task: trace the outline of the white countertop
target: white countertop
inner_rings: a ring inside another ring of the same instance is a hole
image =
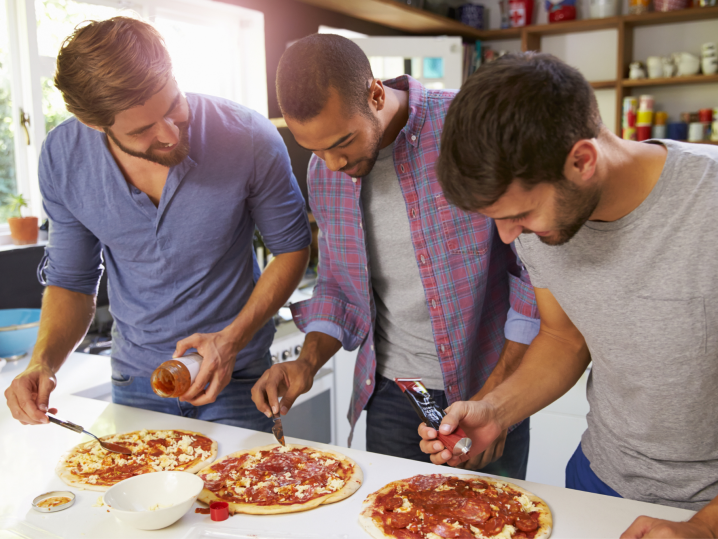
[[[0,410],[0,539],[21,537],[42,538],[115,538],[140,537],[197,539],[202,538],[243,539],[247,537],[281,539],[320,538],[365,539],[369,537],[358,525],[357,520],[363,499],[389,482],[421,473],[426,474],[448,472],[449,468],[349,449],[326,446],[348,455],[360,465],[364,473],[364,484],[355,495],[342,502],[301,513],[271,516],[237,515],[221,523],[212,522],[209,515],[196,514],[193,509],[175,524],[163,530],[148,532],[129,528],[120,523],[104,508],[92,507],[101,493],[70,489],[55,475],[54,468],[62,453],[88,438],[54,425],[23,426],[12,418],[3,399]],[[219,442],[219,457],[240,449],[266,445],[275,441],[270,434],[136,409],[78,396],[73,394],[106,383],[110,376],[109,358],[74,353],[58,375],[58,386],[49,403],[58,409],[59,416],[82,425],[91,432],[99,435],[143,429],[186,429],[202,432]],[[600,538],[617,537],[641,514],[673,520],[686,520],[692,515],[691,511],[591,494],[547,485],[516,480],[515,482],[544,499],[552,510],[554,521],[553,538]],[[58,489],[74,491],[77,497],[74,507],[57,513],[45,514],[31,510],[31,500],[39,494]],[[25,368],[28,359],[5,365],[0,375],[0,391],[4,392],[15,376]],[[299,444],[304,441],[288,437],[288,441]],[[305,442],[319,448],[325,444]]]

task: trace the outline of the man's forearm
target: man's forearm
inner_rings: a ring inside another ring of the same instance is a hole
[[[690,519],[690,523],[694,521],[701,524],[711,531],[713,537],[718,537],[718,497],[713,499],[713,500]]]
[[[49,285],[44,292],[38,338],[34,348],[30,365],[42,364],[57,372],[68,356],[83,339],[93,319],[95,311],[96,299],[94,295],[88,295]]]
[[[583,339],[568,341],[560,338],[542,329],[527,350],[516,371],[487,395],[484,399],[496,408],[499,414],[500,422],[505,428],[522,420],[540,410],[566,393],[578,380],[590,362],[590,355]]]
[[[287,300],[299,284],[305,272],[309,259],[309,248],[298,251],[276,255],[266,268],[258,281],[247,303],[237,317],[226,329],[235,341],[237,351],[241,350],[251,340],[254,335],[279,309]]]
[[[477,401],[483,399],[492,390],[513,374],[518,368],[529,345],[518,343],[507,339],[505,341],[497,363],[491,374],[479,392],[474,395],[470,400]]]
[[[300,356],[297,361],[301,362],[308,366],[313,376],[318,372],[320,368],[340,350],[342,346],[340,341],[333,337],[324,333],[318,331],[314,331],[307,334],[305,338]]]

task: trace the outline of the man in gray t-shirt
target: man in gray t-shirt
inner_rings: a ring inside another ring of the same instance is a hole
[[[512,423],[541,409],[565,393],[593,362],[587,390],[590,407],[587,430],[566,469],[566,485],[570,488],[700,511],[689,521],[681,524],[640,516],[622,537],[714,537],[718,535],[718,254],[718,148],[672,141],[635,142],[618,138],[602,125],[591,87],[577,71],[548,54],[512,54],[481,70],[465,84],[447,114],[438,173],[447,199],[493,218],[504,242],[516,241],[517,250],[530,275],[541,317],[541,329],[516,373],[478,402],[453,404],[442,428],[449,431],[459,423],[475,441],[474,452],[490,441],[504,422]],[[435,432],[424,427],[422,447],[436,463],[453,462],[445,452],[433,447]]]

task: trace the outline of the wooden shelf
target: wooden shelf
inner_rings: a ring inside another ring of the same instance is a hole
[[[445,17],[392,0],[296,0],[303,3],[344,14],[356,18],[411,33],[429,35],[455,35],[483,40],[527,39],[525,34],[536,37],[617,28],[622,24],[629,27],[645,26],[713,19],[718,18],[718,7],[692,8],[667,12],[654,12],[637,15],[628,15],[599,19],[586,19],[508,29],[479,30],[449,18]]]
[[[617,80],[606,80],[604,81],[594,81],[590,82],[593,89],[614,89],[617,84]]]
[[[667,78],[647,79],[639,79],[635,80],[631,79],[624,79],[621,84],[625,87],[641,87],[664,86],[695,84],[718,83],[718,75],[695,75],[693,76],[684,76]]]

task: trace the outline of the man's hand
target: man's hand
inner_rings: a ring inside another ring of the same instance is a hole
[[[499,459],[503,454],[508,432],[508,428],[500,433],[498,437],[481,453],[473,457],[466,461],[458,463],[455,467],[469,470],[480,470],[486,466]]]
[[[708,526],[694,517],[687,522],[676,522],[653,518],[646,516],[640,516],[633,523],[620,537],[620,539],[647,539],[651,538],[660,539],[704,539],[717,537]]]
[[[13,417],[25,425],[30,424],[39,424],[48,423],[47,412],[56,413],[56,408],[48,409],[50,393],[55,389],[56,383],[55,373],[49,367],[39,364],[31,365],[15,378],[5,393],[8,405]]]
[[[313,384],[314,372],[310,365],[300,359],[294,361],[290,361],[273,365],[270,369],[265,372],[252,389],[252,398],[259,411],[270,417],[274,414],[280,413],[285,416],[298,396],[310,390]],[[282,397],[280,411],[279,397]]]
[[[194,334],[178,342],[173,357],[177,358],[183,356],[187,350],[194,348],[204,358],[195,380],[185,394],[180,397],[180,401],[185,401],[195,406],[200,406],[214,402],[219,394],[229,383],[233,372],[237,354],[241,347],[223,331],[215,333],[203,334]]]
[[[466,434],[472,441],[472,448],[468,455],[456,457],[437,440],[437,431],[424,424],[420,425],[418,430],[421,437],[420,447],[423,452],[431,455],[431,461],[436,464],[442,464],[447,463],[452,466],[456,466],[460,463],[471,460],[485,451],[502,433],[505,429],[498,422],[496,409],[485,401],[459,401],[447,408],[447,415],[443,418],[440,430],[442,434],[450,434],[460,425]]]

